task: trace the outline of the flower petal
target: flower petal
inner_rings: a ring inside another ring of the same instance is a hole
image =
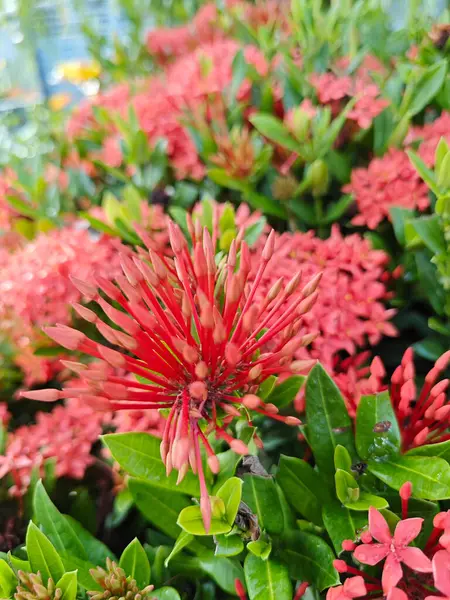
[[[357,547],[354,552],[353,555],[355,559],[362,563],[367,564],[372,566],[375,565],[387,556],[390,552],[390,548],[388,544],[364,544]]]
[[[395,587],[402,577],[403,573],[402,568],[400,562],[396,556],[392,553],[390,553],[387,558],[383,569],[382,578],[382,587],[385,594],[387,594]]]
[[[396,587],[395,587],[390,590],[390,591],[387,596],[387,600],[408,600],[408,595],[402,590]]]
[[[355,576],[346,580],[344,583],[344,591],[347,597],[352,598],[357,598],[366,595],[367,592],[363,577],[359,576]]]
[[[426,557],[426,556],[421,549],[414,547],[408,547],[397,551],[397,555],[400,561],[404,562],[407,566],[413,570],[418,572],[427,573],[432,572],[432,565],[430,559]]]
[[[423,522],[423,518],[410,518],[401,521],[397,524],[394,535],[394,541],[395,545],[407,545],[414,539],[418,536],[422,527]]]
[[[385,519],[378,510],[373,507],[370,507],[369,512],[369,531],[373,538],[380,542],[389,544],[392,540],[392,536],[390,532],[389,527]]]
[[[450,597],[450,553],[445,550],[440,550],[434,555],[432,564],[435,587],[442,593]]]
[[[343,600],[345,597],[345,593],[341,584],[340,586],[332,587],[328,589],[326,597],[326,600]]]

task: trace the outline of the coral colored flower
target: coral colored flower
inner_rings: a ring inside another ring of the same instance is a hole
[[[386,559],[383,567],[382,582],[383,591],[386,595],[396,586],[403,576],[401,562],[411,569],[420,573],[428,573],[432,571],[431,561],[420,549],[408,546],[419,534],[422,527],[423,518],[411,518],[399,521],[392,536],[390,532],[389,527],[385,519],[377,509],[370,507],[369,512],[369,534],[380,543],[362,544],[355,549],[353,556],[359,562],[373,566]]]
[[[265,272],[260,287],[260,292],[263,297],[279,279],[285,285],[296,271],[301,269],[304,277],[310,278],[322,271],[321,293],[315,305],[305,317],[298,335],[319,331],[309,349],[299,348],[296,354],[297,359],[318,359],[332,374],[336,355],[343,350],[353,356],[361,346],[365,346],[368,338],[370,345],[376,345],[384,335],[397,335],[394,327],[389,321],[396,312],[385,308],[383,304],[389,297],[384,281],[386,275],[385,269],[390,257],[382,251],[372,249],[370,242],[356,234],[344,237],[335,225],[328,239],[323,240],[315,236],[313,231],[305,233],[298,232],[279,235],[276,240],[274,258]],[[256,274],[262,239],[255,248],[253,273]]]
[[[326,600],[351,600],[363,596],[367,593],[366,587],[363,579],[360,575],[355,577],[348,578],[343,585],[329,588],[326,596]]]
[[[420,145],[418,149],[418,154],[429,167],[433,167],[435,163],[435,151],[442,136],[450,144],[450,112],[443,112],[437,119],[421,127],[416,127],[412,128],[406,140],[406,143],[421,141]]]
[[[353,194],[358,208],[358,213],[351,222],[356,225],[364,225],[373,230],[385,219],[390,219],[390,209],[395,206],[423,211],[429,206],[428,189],[412,165],[406,153],[400,150],[391,148],[383,157],[373,159],[366,168],[357,168],[352,171],[350,183],[343,187],[343,192]]]
[[[444,596],[435,596],[431,595],[426,597],[425,600],[450,600],[450,553],[446,550],[440,550],[433,556],[432,565],[434,580],[434,585]]]
[[[170,409],[160,448],[168,472],[177,469],[181,480],[190,466],[200,476],[201,504],[206,528],[210,525],[211,509],[201,459],[201,445],[206,450],[210,470],[218,473],[219,463],[205,434],[213,432],[239,453],[246,454],[249,448],[241,441],[235,439],[225,430],[228,423],[249,409],[292,425],[300,423],[297,418],[280,416],[275,406],[267,405],[256,395],[260,384],[270,376],[285,371],[297,349],[310,341],[311,335],[292,338],[304,317],[317,300],[320,275],[302,287],[302,291],[292,296],[300,281],[298,273],[284,290],[278,287],[258,302],[257,297],[258,288],[273,252],[275,233],[271,232],[261,253],[259,267],[252,284],[249,279],[251,267],[249,249],[241,242],[239,267],[236,271],[236,243],[232,244],[228,258],[216,266],[212,243],[208,230],[204,229],[202,242],[197,242],[191,253],[178,227],[170,223],[171,245],[175,258],[171,260],[151,250],[146,257],[122,255],[123,275],[116,277],[119,287],[99,277],[96,282],[109,300],[100,296],[96,287],[80,284],[84,295],[96,301],[117,329],[105,324],[94,312],[79,304],[74,306],[80,316],[95,325],[110,345],[98,344],[81,332],[64,326],[46,328],[47,334],[64,347],[94,356],[117,368],[123,368],[147,381],[131,382],[127,378],[111,376],[90,378],[79,368],[86,385],[76,390],[42,390],[24,393],[25,397],[50,401],[75,395],[86,402],[113,411],[121,410]],[[120,305],[123,311],[113,308],[110,300]]]

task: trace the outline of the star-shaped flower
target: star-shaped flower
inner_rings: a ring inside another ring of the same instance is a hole
[[[327,593],[326,600],[351,600],[366,595],[367,592],[363,577],[357,575],[356,577],[348,578],[343,585],[329,588]]]

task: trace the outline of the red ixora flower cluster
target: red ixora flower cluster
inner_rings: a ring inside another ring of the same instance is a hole
[[[410,209],[423,211],[429,206],[428,187],[422,180],[412,165],[408,156],[404,151],[392,148],[382,157],[373,159],[366,168],[357,168],[352,171],[350,183],[343,187],[343,192],[353,194],[358,208],[358,213],[351,222],[356,225],[365,225],[370,229],[375,229],[385,219],[390,219],[390,209],[394,206]]]
[[[447,394],[450,381],[446,378],[439,380],[441,375],[450,363],[450,350],[444,353],[435,363],[433,367],[426,376],[424,383],[419,392],[416,387],[413,349],[409,348],[404,354],[401,363],[394,372],[391,378],[391,384],[389,388],[391,400],[399,423],[402,439],[402,450],[406,451],[414,447],[450,440],[449,426],[450,406]],[[370,376],[361,380],[364,384],[362,389],[355,386],[353,398],[349,388],[346,397],[350,414],[355,415],[361,392],[366,394],[379,392],[387,388],[383,381],[386,372],[379,357],[375,357],[368,369],[362,368],[363,373]]]
[[[372,249],[369,241],[356,234],[344,237],[335,225],[328,239],[323,240],[315,236],[313,231],[306,233],[285,233],[276,237],[274,259],[264,273],[259,290],[263,297],[277,281],[287,281],[294,272],[301,269],[304,277],[310,278],[322,272],[321,293],[315,305],[304,318],[299,335],[315,331],[319,331],[310,348],[299,348],[296,353],[298,359],[317,359],[333,374],[336,357],[340,351],[345,351],[351,355],[355,354],[357,348],[365,345],[367,338],[372,345],[378,343],[383,335],[396,335],[396,330],[389,320],[395,314],[394,310],[386,309],[383,302],[390,297],[385,284],[388,275],[385,270],[389,258],[385,252]],[[255,247],[253,274],[256,277],[260,247]]]
[[[410,482],[406,482],[399,490],[402,506],[402,518],[397,524],[393,534],[383,515],[374,506],[369,509],[368,528],[361,533],[356,540],[345,540],[342,545],[343,552],[352,552],[353,563],[374,566],[384,561],[381,580],[345,560],[339,559],[334,561],[334,565],[338,572],[352,576],[346,579],[343,586],[329,588],[326,600],[348,600],[361,597],[385,597],[389,600],[403,600],[414,599],[437,600],[437,596],[429,595],[434,587],[448,597],[450,592],[450,511],[438,513],[433,520],[433,530],[423,545],[423,549],[409,545],[419,536],[425,519],[416,517],[408,518],[408,504],[413,490]]]
[[[250,283],[251,259],[246,243],[233,241],[228,257],[216,265],[213,249],[215,245],[207,229],[192,228],[193,252],[189,251],[186,240],[177,226],[170,222],[169,228],[173,260],[151,250],[135,256],[122,255],[123,274],[116,278],[118,286],[100,277],[96,278],[98,287],[110,301],[104,299],[97,288],[78,280],[74,282],[86,298],[96,301],[110,321],[121,329],[109,326],[95,313],[79,303],[73,307],[85,319],[94,324],[110,345],[94,342],[81,332],[64,326],[46,328],[47,334],[64,347],[91,355],[117,368],[123,368],[145,380],[132,382],[119,376],[90,377],[90,370],[80,363],[73,366],[86,383],[77,390],[42,390],[23,393],[25,397],[50,401],[75,395],[86,402],[106,410],[169,409],[161,446],[161,454],[169,473],[174,467],[182,480],[189,467],[200,476],[201,505],[205,526],[209,529],[211,510],[201,458],[201,445],[206,450],[209,468],[217,474],[219,462],[207,438],[210,432],[227,442],[234,451],[244,454],[248,452],[247,446],[226,431],[227,425],[236,417],[244,416],[250,420],[249,409],[292,425],[300,424],[297,418],[280,416],[275,405],[265,404],[257,395],[260,384],[270,376],[287,370],[290,364],[293,371],[308,366],[291,360],[298,348],[309,343],[316,334],[296,335],[305,316],[317,300],[320,273],[300,289],[300,273],[296,273],[285,287],[278,283],[259,301],[258,290],[274,250],[275,233],[271,232],[261,253],[257,273]],[[109,301],[117,302],[124,310],[115,309]],[[236,267],[239,247],[239,268]]]

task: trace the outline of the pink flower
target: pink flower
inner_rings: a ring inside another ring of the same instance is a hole
[[[358,214],[351,222],[356,225],[364,225],[373,230],[386,218],[390,220],[390,209],[395,206],[411,209],[425,210],[429,206],[428,189],[415,170],[405,152],[395,149],[391,149],[381,158],[376,158],[371,161],[367,168],[357,168],[352,171],[350,183],[343,187],[343,192],[353,194],[358,208]]]
[[[365,595],[367,592],[363,577],[359,576],[346,579],[343,585],[329,588],[326,596],[326,600],[351,600]]]
[[[434,579],[434,584],[437,590],[441,592],[444,596],[427,596],[425,600],[450,600],[450,553],[446,550],[439,550],[434,556],[432,562],[432,567]]]
[[[421,141],[418,151],[419,155],[422,159],[429,167],[433,167],[435,163],[435,152],[438,144],[442,136],[450,144],[450,112],[443,112],[437,119],[421,127],[412,128],[412,129],[407,139],[408,142]]]
[[[403,574],[401,563],[405,564],[411,569],[420,573],[428,573],[432,571],[431,562],[420,549],[408,546],[419,534],[422,527],[423,518],[411,518],[400,521],[397,525],[393,537],[385,519],[377,509],[370,507],[369,512],[369,534],[380,543],[362,544],[355,549],[353,556],[359,562],[373,566],[385,559],[382,577],[382,585],[384,593],[388,594],[402,578]]]
[[[70,350],[84,353],[99,359],[107,366],[123,369],[146,380],[132,381],[125,377],[111,376],[106,368],[103,376],[92,378],[81,363],[72,366],[84,382],[79,389],[43,390],[22,393],[25,398],[50,401],[74,396],[91,405],[113,411],[128,410],[169,409],[161,445],[161,454],[169,472],[174,468],[182,479],[190,467],[199,475],[203,518],[208,530],[211,517],[211,510],[201,458],[200,445],[204,446],[211,471],[218,472],[220,465],[202,427],[206,425],[209,432],[224,440],[238,453],[245,454],[249,448],[241,441],[233,438],[226,430],[226,424],[250,409],[291,425],[299,425],[299,419],[279,415],[276,406],[265,404],[256,394],[261,383],[271,376],[285,371],[297,349],[310,341],[311,336],[292,336],[317,299],[320,274],[315,277],[293,296],[300,283],[299,273],[295,274],[287,288],[278,287],[258,301],[258,288],[274,250],[275,233],[270,234],[260,255],[259,266],[252,282],[249,277],[251,266],[249,248],[242,242],[237,270],[237,246],[233,241],[227,260],[216,266],[212,241],[207,228],[191,252],[177,225],[169,223],[174,260],[152,250],[132,256],[126,253],[121,256],[123,275],[117,276],[118,287],[100,276],[95,280],[108,300],[100,295],[96,286],[75,282],[86,297],[97,302],[109,320],[121,329],[108,326],[93,311],[78,303],[73,306],[80,316],[95,326],[109,344],[99,344],[79,331],[65,326],[47,327],[46,332],[55,341]],[[110,303],[121,305],[121,312]]]

